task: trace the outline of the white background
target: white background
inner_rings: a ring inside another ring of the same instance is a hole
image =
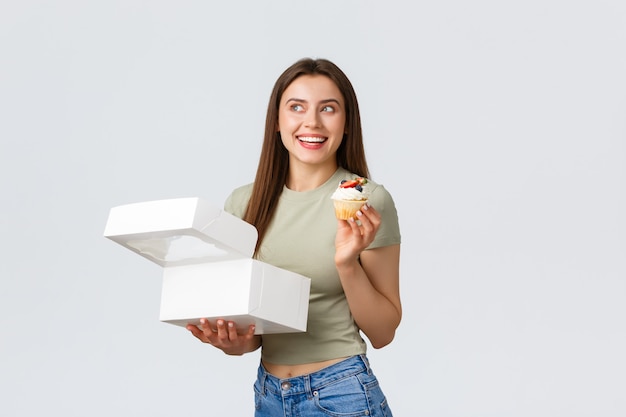
[[[626,416],[626,23],[626,3],[620,0],[439,1],[435,2],[361,1],[17,1],[1,0],[0,11],[0,416],[240,416],[253,415],[252,388],[259,352],[233,359],[197,341],[185,329],[158,322],[161,268],[101,236],[111,206],[153,199],[199,196],[221,205],[233,187],[252,181],[258,160],[267,101],[274,81],[287,66],[304,56],[330,58],[350,76],[359,96],[372,177],[392,191],[398,207],[403,237],[401,278],[404,318],[393,344],[369,355],[396,416],[462,417]]]

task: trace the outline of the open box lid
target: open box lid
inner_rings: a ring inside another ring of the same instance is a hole
[[[180,198],[136,203],[111,208],[105,229],[104,236],[164,267],[194,264],[252,257],[258,236],[256,228],[248,223],[199,198]]]

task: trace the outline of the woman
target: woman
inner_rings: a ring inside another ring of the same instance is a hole
[[[214,324],[202,319],[201,325],[187,327],[197,338],[232,355],[240,355],[262,347],[261,360],[255,385],[256,417],[284,415],[287,408],[295,415],[391,416],[391,411],[365,356],[366,348],[361,332],[366,335],[373,347],[380,348],[390,343],[401,320],[401,305],[399,293],[399,268],[400,236],[396,211],[392,198],[383,187],[370,181],[371,199],[357,213],[358,220],[336,220],[330,197],[342,180],[369,176],[363,144],[358,103],[351,82],[335,64],[323,59],[302,59],[289,68],[277,79],[269,101],[264,140],[255,182],[235,190],[226,201],[225,210],[256,226],[259,234],[255,255],[256,259],[312,278],[307,331],[302,333],[255,335],[253,326],[244,334],[238,334],[234,323],[217,320]]]

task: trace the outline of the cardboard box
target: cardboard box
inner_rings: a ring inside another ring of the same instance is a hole
[[[103,234],[108,238],[163,267],[160,321],[182,326],[199,323],[200,318],[233,320],[241,331],[246,331],[249,324],[256,324],[256,334],[299,332],[306,331],[310,285],[310,278],[252,259],[258,233],[253,226],[199,198],[183,198],[131,204],[112,208]]]

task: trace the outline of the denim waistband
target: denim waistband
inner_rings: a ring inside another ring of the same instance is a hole
[[[329,366],[313,373],[285,379],[281,379],[267,372],[261,363],[259,367],[257,377],[262,394],[267,390],[277,394],[288,395],[302,394],[305,393],[309,396],[315,391],[333,382],[365,372],[371,375],[371,369],[367,358],[365,354],[356,355]]]

